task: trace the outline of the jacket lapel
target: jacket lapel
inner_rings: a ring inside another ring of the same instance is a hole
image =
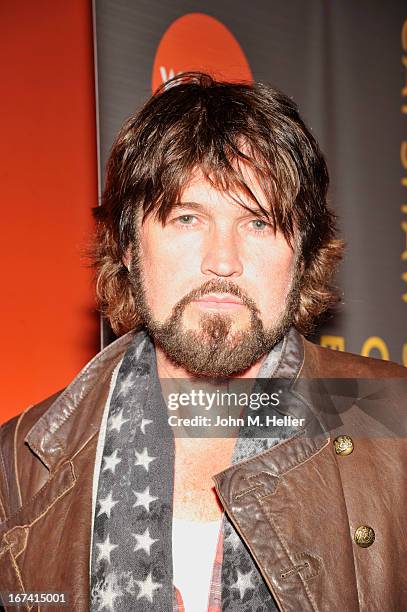
[[[349,532],[347,513],[340,477],[329,437],[316,431],[317,425],[308,423],[308,428],[314,426],[314,431],[308,430],[275,446],[263,453],[233,466],[214,477],[217,491],[226,512],[250,550],[265,580],[281,609],[288,612],[324,610],[335,609],[339,600],[344,610],[358,610],[358,601],[353,562],[352,544]]]
[[[27,435],[25,441],[51,472],[55,471],[66,458],[74,457],[89,441],[98,432],[104,406],[103,398],[107,396],[111,376],[114,369],[129,345],[134,334],[130,332],[113,343],[97,355],[83,369],[74,380],[35,424]]]

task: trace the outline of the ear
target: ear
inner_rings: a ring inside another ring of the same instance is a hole
[[[125,267],[130,271],[131,263],[131,255],[132,245],[130,244],[127,248],[122,258],[122,261]]]

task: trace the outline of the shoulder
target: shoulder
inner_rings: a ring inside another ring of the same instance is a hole
[[[70,456],[84,445],[89,436],[97,432],[101,415],[108,392],[112,372],[125,353],[134,336],[134,332],[130,332],[106,347],[84,366],[68,387],[32,406],[0,426],[0,522],[14,510],[22,505],[24,500],[33,496],[38,492],[49,477],[49,472],[61,456]]]
[[[407,449],[406,441],[407,431],[406,405],[407,389],[407,368],[395,363],[334,350],[316,345],[304,339],[304,355],[303,366],[299,376],[307,385],[309,381],[316,381],[313,398],[317,405],[318,412],[327,429],[332,433],[333,437],[343,434],[349,435],[353,438],[364,438],[368,448],[376,447],[380,438],[387,440],[390,446],[388,451],[389,455],[396,457],[398,447],[405,460]]]
[[[0,426],[0,452],[3,458],[7,458],[9,464],[14,447],[19,446],[23,443],[25,437],[31,428],[48,409],[63,391],[62,389],[38,403],[30,406],[23,411],[7,421]]]
[[[36,423],[56,401],[60,395],[71,391],[73,387],[78,391],[77,395],[83,396],[87,390],[100,379],[109,374],[113,366],[126,350],[133,336],[133,332],[130,332],[109,345],[92,358],[82,369],[72,381],[69,386],[56,392],[52,395],[37,403],[30,406],[0,426],[0,450],[2,450],[18,435],[19,440],[24,440],[25,436]],[[72,401],[72,397],[69,397],[69,401]]]
[[[303,338],[304,348],[304,361],[302,371],[302,375],[311,377],[332,378],[407,378],[407,368],[393,362],[362,356],[356,354],[334,350],[317,345]]]
[[[16,431],[22,432],[24,431],[28,432],[32,425],[40,418],[63,391],[62,389],[38,403],[30,406],[20,413],[10,419],[1,425],[0,426],[0,441],[2,443],[15,435]]]

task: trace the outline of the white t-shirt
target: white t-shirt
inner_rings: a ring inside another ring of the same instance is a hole
[[[221,519],[205,522],[193,521],[174,518],[172,531],[173,579],[174,584],[180,592],[184,603],[185,612],[207,612],[210,586],[213,566],[221,524]]]

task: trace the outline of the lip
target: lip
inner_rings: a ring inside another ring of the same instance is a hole
[[[201,298],[194,300],[194,302],[199,303],[202,307],[211,308],[217,308],[222,309],[235,308],[243,306],[242,301],[238,297],[230,295],[206,295]]]

